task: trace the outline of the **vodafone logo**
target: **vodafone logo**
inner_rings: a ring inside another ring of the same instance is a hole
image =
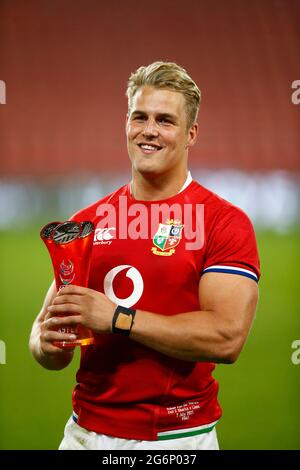
[[[141,297],[144,289],[144,283],[141,275],[139,271],[135,268],[129,265],[120,265],[110,270],[106,275],[104,279],[104,292],[107,297],[113,302],[119,305],[129,308],[136,304]],[[126,298],[118,298],[115,293],[113,287],[113,282],[116,276],[123,270],[127,270],[126,275],[132,281],[133,285],[133,289],[131,294]]]
[[[112,239],[114,238],[114,233],[117,229],[114,227],[109,227],[107,228],[98,228],[95,230],[94,239],[94,245],[104,244],[109,245],[112,243]]]

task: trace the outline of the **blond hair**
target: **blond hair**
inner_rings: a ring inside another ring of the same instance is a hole
[[[146,66],[140,66],[129,78],[126,94],[128,98],[128,108],[130,112],[133,98],[139,88],[143,86],[150,86],[161,89],[165,89],[177,92],[182,93],[185,99],[187,115],[187,124],[189,129],[193,125],[197,118],[199,108],[201,99],[201,92],[196,84],[187,73],[185,69],[173,62],[168,62],[158,61]]]

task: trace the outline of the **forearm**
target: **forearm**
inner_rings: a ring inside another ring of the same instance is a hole
[[[40,335],[40,327],[39,322],[35,322],[33,326],[30,338],[29,345],[30,350],[33,356],[38,363],[43,367],[50,370],[60,370],[68,366],[68,364],[72,361],[73,355],[73,350],[64,350],[56,347],[54,353],[46,353],[42,350],[41,346]]]
[[[229,275],[224,279],[220,274],[208,273],[199,288],[202,310],[172,315],[165,315],[144,311],[138,309],[130,335],[131,339],[169,356],[188,361],[231,363],[236,360],[247,337],[255,311],[257,299],[257,285],[251,280],[236,280],[237,276],[227,279]],[[56,327],[64,328],[67,326],[80,324],[98,333],[112,333],[112,321],[116,305],[104,295],[94,290],[77,286],[68,286],[61,290],[47,310],[52,316],[56,316]],[[71,311],[72,315],[67,316]]]
[[[197,311],[169,316],[159,315],[152,313],[139,310],[138,309],[130,336],[132,340],[134,340],[169,356],[189,361],[232,363],[236,358],[236,353],[239,348],[238,339],[234,326],[223,320],[212,311]]]

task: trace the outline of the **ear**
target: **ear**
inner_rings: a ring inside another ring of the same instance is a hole
[[[188,131],[188,136],[186,148],[192,147],[195,143],[197,139],[198,135],[198,131],[199,127],[197,122],[195,122]]]

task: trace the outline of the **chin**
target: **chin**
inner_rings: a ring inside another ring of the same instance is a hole
[[[153,164],[153,162],[147,161],[138,161],[133,165],[136,172],[140,173],[141,174],[155,174],[160,173],[160,170],[158,165]]]
[[[142,175],[146,177],[147,176],[155,176],[160,174],[162,172],[158,169],[153,167],[151,167],[140,166],[136,168],[136,171]]]

